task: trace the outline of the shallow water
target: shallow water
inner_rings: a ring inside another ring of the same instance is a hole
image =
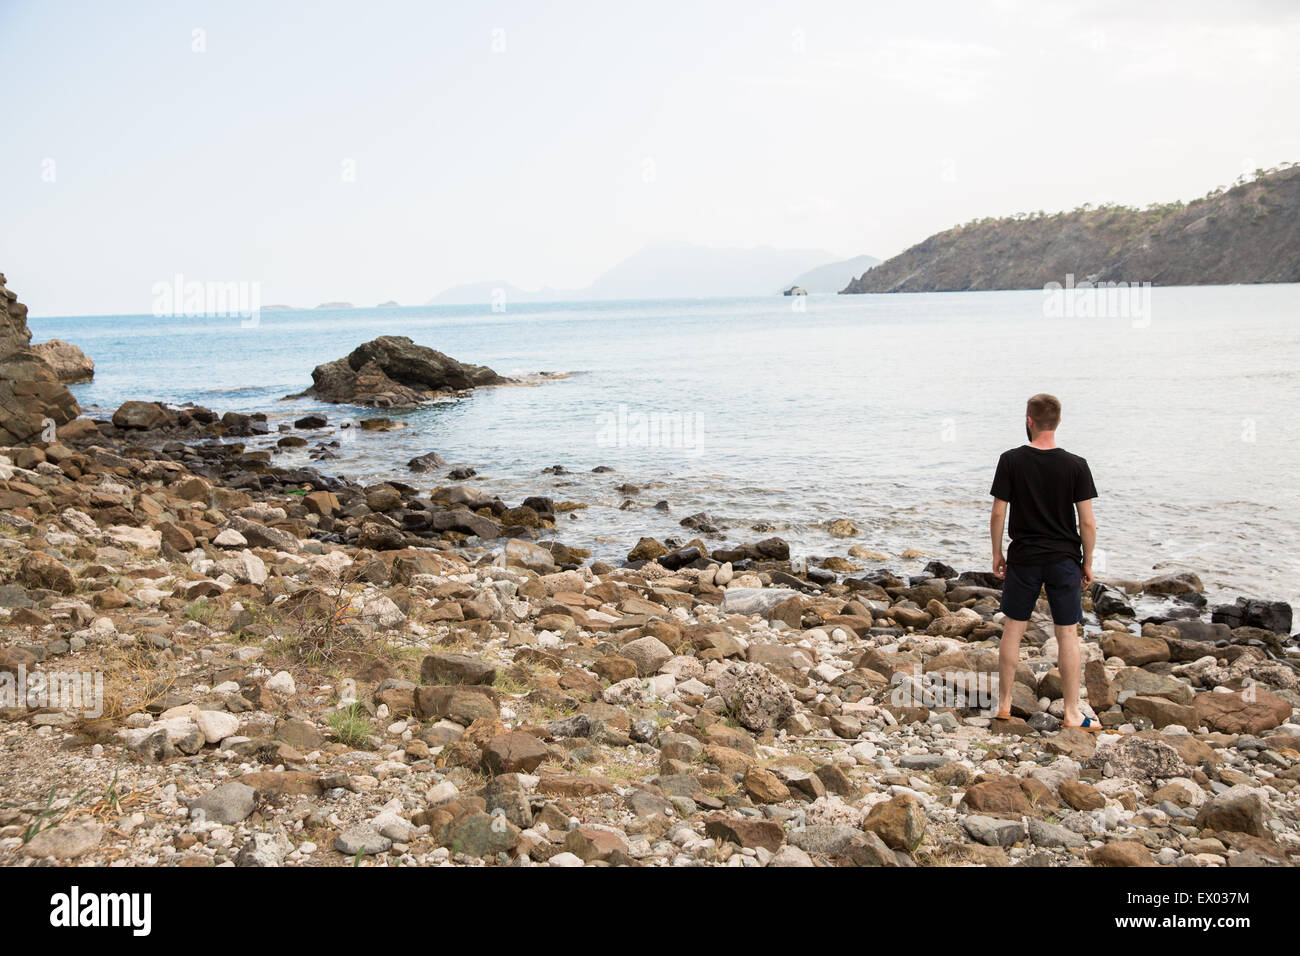
[[[1300,602],[1300,496],[1295,491],[1300,451],[1293,409],[1300,405],[1300,285],[1156,288],[1141,318],[1047,318],[1042,291],[513,305],[505,314],[470,306],[263,312],[256,328],[242,328],[238,318],[32,317],[35,341],[56,336],[79,344],[96,361],[96,381],[73,388],[81,404],[110,410],[129,397],[195,402],[218,410],[267,411],[277,422],[322,409],[332,419],[386,413],[408,427],[396,432],[356,434],[322,470],[365,480],[394,476],[432,487],[438,476],[409,477],[404,461],[427,450],[478,468],[485,487],[513,503],[530,492],[592,503],[560,527],[559,538],[607,557],[621,557],[640,535],[691,537],[677,522],[692,512],[708,511],[735,542],[762,537],[750,527],[766,521],[802,555],[844,555],[855,542],[894,556],[911,547],[964,567],[986,568],[988,488],[998,453],[1023,441],[1023,401],[1035,391],[1051,391],[1065,403],[1059,443],[1089,460],[1098,486],[1099,574],[1142,578],[1167,567],[1192,567],[1215,594],[1247,594]],[[511,376],[550,370],[573,374],[542,385],[481,390],[469,398],[404,412],[378,413],[281,398],[310,384],[310,369],[379,334],[398,334]],[[863,533],[849,540],[829,537],[824,526],[840,516],[852,519]],[[625,481],[642,487],[633,510],[619,510]],[[893,559],[893,568],[914,571],[925,562]],[[561,476],[539,474],[556,463],[572,472]],[[297,452],[281,456],[285,464],[307,460]]]

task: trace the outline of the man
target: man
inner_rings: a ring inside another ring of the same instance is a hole
[[[1096,733],[1100,728],[1096,718],[1083,716],[1078,708],[1081,665],[1078,628],[1082,617],[1081,592],[1093,582],[1092,563],[1096,532],[1092,503],[1097,494],[1087,461],[1056,446],[1055,433],[1061,418],[1061,402],[1052,395],[1040,393],[1027,402],[1025,425],[1029,443],[1001,454],[990,492],[994,498],[990,525],[994,575],[1004,581],[1000,609],[1005,617],[999,655],[999,718],[1009,718],[1020,643],[1041,591],[1045,586],[1058,646],[1058,661],[1064,692],[1064,724]],[[1009,504],[1011,543],[1004,559],[1002,547],[1003,527]]]

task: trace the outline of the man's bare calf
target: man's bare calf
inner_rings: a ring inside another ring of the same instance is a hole
[[[1081,657],[1077,625],[1055,625],[1054,630],[1058,648],[1058,663],[1063,687],[1064,707],[1064,723],[1068,726],[1078,726],[1083,722],[1079,706],[1079,694],[1081,671]],[[1019,647],[1029,622],[1005,618],[1003,624],[1003,630],[999,650],[999,692],[998,715],[1009,715],[1016,672],[1019,662]]]

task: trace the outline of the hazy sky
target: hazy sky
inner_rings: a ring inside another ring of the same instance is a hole
[[[263,303],[423,301],[451,284],[503,278],[524,286],[579,287],[650,240],[677,239],[722,245],[824,248],[838,256],[895,254],[935,231],[978,216],[1114,201],[1137,204],[1195,197],[1251,168],[1300,158],[1300,14],[1295,3],[865,2],[533,2],[66,2],[0,0],[0,94],[7,130],[0,156],[0,269],[35,315],[149,312],[154,283],[180,273],[190,280],[261,282]]]

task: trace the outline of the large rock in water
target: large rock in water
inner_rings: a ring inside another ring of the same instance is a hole
[[[94,362],[76,345],[57,339],[51,339],[32,346],[32,350],[51,367],[61,382],[70,383],[86,382],[92,380],[94,375]]]
[[[382,336],[355,348],[347,357],[317,366],[312,372],[313,384],[304,394],[322,401],[381,407],[413,406],[441,394],[510,382],[488,367],[461,363],[436,350],[415,344],[410,338],[402,336]]]
[[[76,418],[80,410],[75,399],[50,366],[30,346],[31,335],[26,322],[27,306],[17,301],[16,294],[6,289],[4,276],[0,273],[0,445],[15,445],[41,439],[42,433],[51,425],[62,425]]]

